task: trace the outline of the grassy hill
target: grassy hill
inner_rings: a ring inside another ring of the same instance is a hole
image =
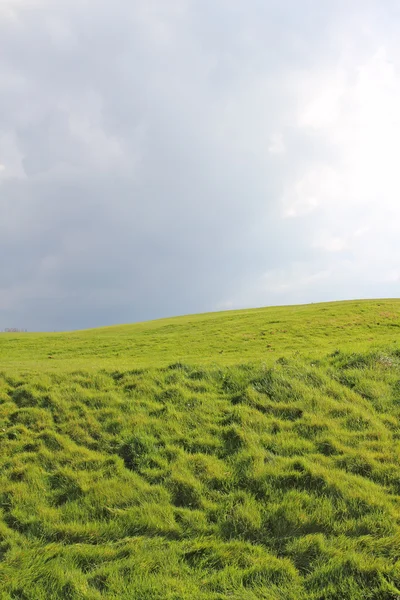
[[[174,600],[299,600],[396,600],[400,595],[400,300],[331,303],[217,313],[71,333],[37,334],[0,334],[0,600],[101,599]]]

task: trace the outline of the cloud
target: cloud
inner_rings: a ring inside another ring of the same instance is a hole
[[[282,134],[275,134],[277,133],[270,135],[270,145],[269,143],[268,151],[272,154],[283,154],[285,151],[285,146]]]
[[[14,326],[50,330],[92,326],[228,307],[260,305],[367,295],[395,295],[399,231],[399,185],[396,161],[400,144],[398,109],[400,94],[398,34],[392,2],[318,3],[306,0],[299,5],[275,0],[242,2],[181,0],[140,2],[79,0],[2,0],[0,11],[0,165],[0,328]]]
[[[328,235],[322,234],[320,240],[315,243],[316,247],[329,252],[335,252],[333,253],[341,252],[348,248],[348,243],[345,239],[338,237],[331,237]]]
[[[310,137],[328,155],[327,159],[310,161],[299,177],[295,178],[286,191],[282,200],[283,215],[297,217],[314,212],[310,233],[316,247],[332,252],[348,251],[342,270],[350,272],[362,291],[362,282],[369,285],[374,295],[385,295],[394,288],[378,287],[384,282],[394,281],[389,274],[396,268],[400,234],[400,183],[396,159],[400,150],[400,121],[397,108],[400,101],[400,81],[398,65],[399,49],[377,45],[375,39],[361,61],[357,53],[341,59],[333,69],[326,72],[313,74],[306,80],[307,96],[298,104],[298,128],[305,140]],[[335,257],[335,268],[342,263]]]

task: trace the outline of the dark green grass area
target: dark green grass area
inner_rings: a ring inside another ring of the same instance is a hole
[[[190,318],[73,334],[0,337],[0,600],[92,599],[167,600],[267,599],[272,600],[397,600],[400,596],[400,354],[398,330],[400,301],[376,301],[303,307],[226,313]],[[135,360],[135,350],[146,334],[155,346],[152,366],[150,341],[145,359]],[[254,352],[241,352],[241,345],[250,344]],[[270,352],[272,326],[277,340]],[[270,323],[279,312],[282,323]],[[330,338],[324,339],[324,318]],[[184,357],[193,335],[193,349]],[[118,346],[121,360],[111,351]],[[180,344],[182,328],[187,336]],[[164,329],[170,326],[168,342]]]

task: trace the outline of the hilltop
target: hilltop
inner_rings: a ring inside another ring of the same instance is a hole
[[[330,303],[205,314],[92,330],[51,334],[0,334],[0,600],[100,599],[175,600],[287,600],[396,600],[400,592],[400,300],[380,300]]]
[[[360,351],[381,345],[397,343],[399,339],[400,317],[400,300],[378,300],[374,301],[350,301],[232,311],[194,315],[119,326],[73,332],[38,334],[33,333],[15,334],[0,334],[0,363],[15,368],[36,366],[42,369],[53,368],[62,369],[82,367],[102,368],[111,366],[131,368],[133,364],[143,367],[162,367],[180,360],[193,364],[208,364],[232,365],[242,362],[268,361],[284,356],[318,357],[337,348]],[[49,360],[57,362],[55,366]]]

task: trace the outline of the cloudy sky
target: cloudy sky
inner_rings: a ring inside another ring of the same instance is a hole
[[[0,0],[0,327],[25,327],[31,330],[59,330],[81,328],[221,309],[354,298],[399,296],[400,285],[400,4],[395,0],[73,0]]]

